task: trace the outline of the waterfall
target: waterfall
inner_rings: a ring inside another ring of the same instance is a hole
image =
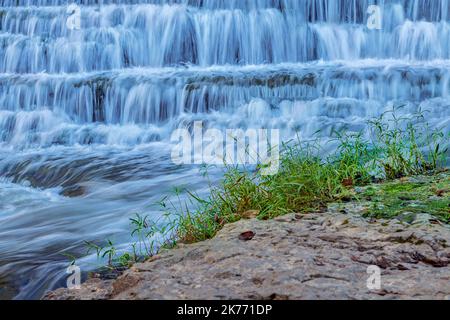
[[[408,10],[403,10],[400,4],[385,4],[384,27],[379,33],[365,27],[363,1],[358,1],[359,5],[349,6],[347,1],[338,6],[339,2],[302,1],[281,3],[282,10],[266,5],[251,10],[233,9],[212,9],[209,1],[199,8],[183,4],[171,5],[140,4],[136,5],[121,4],[81,7],[81,30],[74,32],[67,27],[67,8],[63,6],[39,7],[8,7],[0,9],[1,27],[0,53],[2,58],[0,71],[8,73],[69,73],[99,71],[135,67],[161,67],[186,64],[204,66],[230,64],[275,64],[287,62],[297,63],[316,60],[391,59],[429,60],[450,58],[448,11],[448,5],[437,10],[435,0],[428,9],[431,21],[423,21],[418,13],[418,1]],[[309,3],[306,7],[296,8],[302,3]],[[347,21],[339,21],[342,14]]]
[[[286,140],[296,134],[308,139],[319,131],[328,138],[335,129],[364,130],[367,120],[397,106],[403,106],[403,112],[412,113],[420,109],[427,112],[427,120],[435,128],[450,132],[450,0],[74,0],[0,0],[0,257],[0,284],[5,273],[14,293],[0,293],[0,297],[38,297],[44,290],[61,284],[64,272],[62,258],[54,254],[70,248],[80,253],[83,240],[104,239],[117,231],[122,245],[127,244],[126,227],[130,212],[144,209],[181,180],[202,189],[204,184],[191,169],[175,167],[168,158],[169,136],[177,128],[191,126],[194,121],[201,120],[210,128],[278,128]],[[368,8],[375,5],[380,9],[381,29],[370,29]],[[74,3],[79,9],[79,27],[71,28],[68,21],[75,13],[67,8]],[[28,255],[33,261],[23,262],[23,255]],[[11,229],[18,235],[12,241]]]

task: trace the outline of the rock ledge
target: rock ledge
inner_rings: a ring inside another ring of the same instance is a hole
[[[362,218],[360,214],[361,208],[354,204],[347,204],[345,209],[330,207],[326,213],[304,215],[292,214],[268,221],[262,221],[255,219],[245,220],[225,226],[214,239],[165,251],[146,262],[135,265],[116,280],[89,279],[79,290],[59,289],[46,295],[44,299],[346,299],[450,299],[450,229],[445,225],[428,223],[406,224],[394,219],[389,221],[372,221]],[[371,264],[381,268],[381,290],[370,291],[367,287],[368,274],[367,270]],[[254,233],[253,238],[246,241],[240,234],[249,231]]]

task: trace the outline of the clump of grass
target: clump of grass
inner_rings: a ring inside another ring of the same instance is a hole
[[[417,113],[411,116],[398,116],[396,111],[403,107],[399,107],[382,115],[382,116],[369,122],[369,124],[374,134],[374,140],[373,144],[376,150],[377,161],[381,166],[386,179],[397,179],[402,177],[420,174],[435,170],[445,162],[445,157],[448,151],[443,149],[442,143],[447,138],[442,131],[432,130],[425,121],[425,113],[419,110]]]
[[[152,222],[148,217],[137,215],[130,220],[133,227],[131,236],[136,238],[132,254],[126,253],[119,256],[111,241],[104,248],[88,242],[88,248],[96,251],[99,257],[107,257],[109,266],[132,264],[157,254],[160,249],[174,247],[177,242],[192,243],[210,239],[227,223],[232,223],[247,217],[247,213],[251,211],[261,219],[268,219],[293,212],[300,213],[314,212],[327,206],[330,202],[347,201],[353,196],[351,189],[356,186],[362,186],[375,182],[392,180],[407,176],[437,173],[448,158],[448,150],[443,147],[448,144],[449,135],[430,128],[426,123],[422,112],[409,117],[398,117],[397,108],[368,123],[372,133],[369,137],[363,133],[336,132],[334,139],[338,146],[333,154],[324,157],[323,141],[319,139],[305,142],[291,141],[283,145],[278,174],[270,176],[261,175],[261,166],[255,170],[243,170],[235,166],[228,166],[220,183],[216,186],[210,185],[209,197],[203,198],[187,190],[188,201],[181,201],[182,189],[175,189],[175,202],[169,196],[158,202],[165,213],[160,219]],[[380,216],[380,212],[375,210],[371,215]],[[446,214],[442,220],[450,218]],[[207,169],[203,174],[207,177]]]
[[[116,248],[110,239],[107,240],[107,244],[103,247],[99,246],[92,242],[87,241],[85,242],[87,249],[87,254],[90,254],[94,250],[96,254],[98,259],[108,258],[107,259],[108,262],[107,267],[109,268],[113,268],[115,264],[117,252]]]
[[[234,167],[228,167],[220,186],[212,187],[208,199],[203,199],[191,194],[197,205],[195,212],[187,209],[177,211],[177,236],[181,241],[190,243],[212,238],[224,224],[235,222],[245,217],[248,211],[258,211],[260,219],[267,219],[293,212],[304,213],[319,210],[331,202],[346,200],[350,197],[352,187],[366,185],[373,182],[392,180],[407,176],[435,173],[443,167],[448,156],[448,149],[442,148],[449,142],[449,136],[437,130],[432,130],[424,120],[424,112],[419,112],[411,117],[401,117],[397,115],[398,107],[369,122],[372,135],[366,136],[362,133],[337,132],[335,139],[338,143],[336,152],[326,157],[322,157],[323,151],[320,140],[305,142],[296,141],[284,145],[278,173],[272,176],[262,176],[259,170],[251,172]]]
[[[95,253],[98,260],[106,260],[107,264],[98,269],[102,272],[104,269],[117,271],[130,266],[137,262],[141,262],[154,255],[164,248],[172,248],[176,243],[175,231],[178,220],[173,217],[169,217],[170,212],[166,212],[159,220],[151,221],[148,217],[137,214],[129,220],[132,227],[131,237],[136,240],[132,244],[132,252],[128,252],[123,250],[119,250],[114,244],[112,240],[107,239],[105,244],[100,245],[90,241],[85,241],[85,245],[87,249],[87,254]],[[75,259],[74,255],[64,254],[71,260],[71,264],[74,264]]]

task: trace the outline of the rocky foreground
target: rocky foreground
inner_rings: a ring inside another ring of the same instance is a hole
[[[60,289],[46,295],[45,299],[412,299],[450,299],[450,227],[426,215],[417,215],[414,220],[407,223],[398,219],[382,220],[367,219],[361,216],[364,204],[350,202],[346,204],[332,205],[324,212],[306,215],[292,214],[268,221],[262,221],[255,219],[245,220],[225,226],[214,239],[165,251],[146,262],[135,265],[116,280],[89,279],[79,290]],[[370,265],[381,267],[381,289],[368,290],[367,281],[370,276],[367,272]]]

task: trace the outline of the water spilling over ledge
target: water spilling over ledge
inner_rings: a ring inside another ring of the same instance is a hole
[[[100,7],[81,7],[81,30],[69,30],[66,22],[69,15],[66,7],[16,7],[0,9],[0,53],[3,58],[0,65],[0,71],[7,72],[28,73],[45,72],[54,73],[81,72],[141,66],[159,67],[183,64],[206,66],[218,64],[253,64],[295,62],[304,62],[316,60],[349,60],[370,58],[426,60],[450,58],[450,26],[443,11],[436,9],[436,5],[429,6],[431,21],[425,21],[418,17],[415,9],[406,10],[399,4],[391,4],[386,10],[383,30],[377,31],[368,29],[364,20],[360,19],[346,7],[328,8],[316,8],[280,10],[273,7],[250,10],[230,9],[214,10],[183,5],[109,5]],[[345,17],[354,17],[342,22],[334,18],[344,13]]]
[[[338,120],[344,124],[355,124],[355,116],[365,119],[379,115],[396,103],[407,102],[414,109],[420,108],[431,112],[430,120],[442,121],[447,104],[445,99],[450,91],[450,64],[436,61],[429,64],[406,64],[396,61],[364,61],[364,63],[330,63],[306,65],[270,65],[239,67],[136,69],[85,74],[57,75],[38,74],[34,75],[0,75],[0,103],[3,107],[0,125],[3,132],[0,142],[9,144],[14,143],[15,147],[87,144],[136,144],[169,138],[170,132],[189,119],[196,119],[200,113],[206,118],[215,117],[218,125],[241,126],[242,118],[236,119],[233,115],[245,113],[249,119],[245,126],[272,123],[288,130],[305,133],[305,126],[310,126],[313,114],[318,114],[330,122]],[[137,129],[117,134],[117,125],[133,127]],[[256,123],[251,120],[257,113],[259,118]]]
[[[203,121],[209,128],[279,128],[285,140],[296,134],[308,139],[318,132],[328,138],[334,130],[345,128],[354,131],[364,130],[367,120],[399,105],[406,115],[423,109],[432,127],[450,132],[450,0],[106,0],[75,0],[80,9],[80,30],[71,30],[67,25],[69,0],[0,0],[0,257],[0,297],[37,298],[46,290],[63,284],[66,261],[63,252],[84,255],[84,240],[101,241],[111,236],[125,248],[128,244],[128,219],[134,212],[147,212],[156,217],[162,212],[153,204],[181,183],[200,191],[207,186],[195,167],[174,167],[169,158],[171,133],[177,128],[190,127],[194,121]],[[369,5],[379,5],[382,10],[382,28],[378,30],[367,28]],[[84,269],[92,268],[92,260],[88,257],[80,261]]]

